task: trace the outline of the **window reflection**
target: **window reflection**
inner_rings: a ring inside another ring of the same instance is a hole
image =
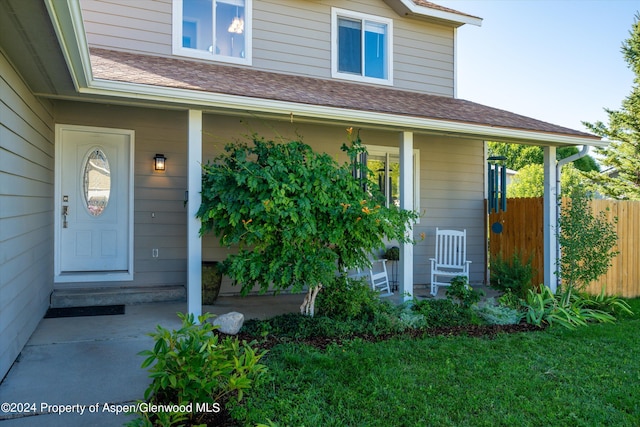
[[[399,177],[400,173],[399,162],[399,157],[394,155],[386,154],[388,155],[369,155],[367,161],[367,165],[374,175],[369,179],[378,186],[380,190],[384,195],[388,206],[392,205],[399,206]]]
[[[245,58],[246,54],[245,29],[245,0],[183,0],[182,37],[182,47],[205,51],[215,55],[238,58]]]
[[[94,149],[87,157],[84,168],[83,179],[83,191],[86,205],[90,214],[94,216],[98,216],[102,214],[108,203],[109,199],[111,186],[110,169],[108,160],[104,152],[99,149]]]

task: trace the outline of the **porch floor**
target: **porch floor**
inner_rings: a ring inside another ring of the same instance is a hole
[[[115,413],[105,406],[132,403],[142,398],[149,381],[146,370],[140,368],[143,358],[136,353],[151,348],[153,341],[146,333],[153,331],[158,324],[170,329],[181,326],[175,313],[187,311],[186,302],[172,303],[155,303],[126,306],[125,315],[42,319],[18,358],[0,385],[0,402],[30,403],[35,404],[36,413],[9,413],[1,409],[0,414],[1,427],[26,426],[105,426],[122,425],[132,417]],[[214,306],[203,306],[203,312],[222,314],[232,311],[243,312],[245,319],[270,317],[280,314],[298,311],[303,298],[301,294],[284,294],[276,296],[220,297]],[[67,408],[76,411],[60,415],[53,413],[55,408],[47,405],[85,405],[84,412],[81,416],[78,408]],[[418,298],[428,297],[428,288],[417,286],[414,292]],[[391,299],[399,301],[401,296],[396,293]],[[444,297],[444,289],[440,289],[438,297]],[[484,288],[485,293],[493,292]]]

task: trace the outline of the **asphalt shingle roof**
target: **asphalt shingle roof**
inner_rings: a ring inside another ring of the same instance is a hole
[[[593,135],[465,100],[370,85],[262,71],[239,67],[172,58],[137,54],[111,50],[92,48],[90,52],[94,79],[133,83],[170,88],[186,89],[211,93],[234,95],[314,105],[382,113],[488,126],[574,136],[598,138]]]

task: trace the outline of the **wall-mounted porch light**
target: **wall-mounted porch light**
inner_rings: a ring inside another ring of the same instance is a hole
[[[165,171],[166,161],[166,157],[162,154],[156,154],[154,157],[154,169],[157,171]]]

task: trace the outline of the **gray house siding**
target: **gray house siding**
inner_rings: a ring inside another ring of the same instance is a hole
[[[49,306],[49,296],[52,290],[53,260],[53,228],[54,128],[52,103],[35,97],[0,49],[0,379],[4,376],[36,327]]]
[[[421,162],[420,181],[422,218],[414,229],[414,235],[418,242],[414,249],[414,282],[418,284],[430,284],[430,264],[429,259],[435,255],[435,246],[434,241],[436,228],[467,229],[468,258],[472,261],[470,269],[470,281],[474,283],[483,282],[484,276],[486,245],[486,231],[484,205],[484,144],[482,140],[463,139],[459,138],[422,136],[415,136],[414,147],[420,149]],[[425,239],[421,240],[420,233],[425,233]]]
[[[331,8],[335,7],[392,19],[394,27],[394,87],[407,90],[451,97],[454,93],[454,31],[451,27],[400,17],[381,0],[371,1],[339,1],[253,0],[253,32],[252,69],[331,79]],[[83,15],[89,46],[160,56],[172,56],[172,1],[128,0],[81,0]]]

